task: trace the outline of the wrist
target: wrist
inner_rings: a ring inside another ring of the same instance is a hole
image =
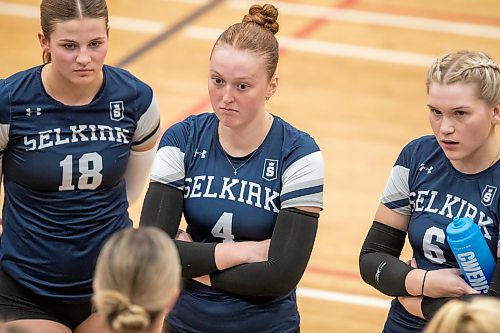
[[[420,295],[423,296],[425,296],[425,284],[427,275],[429,271],[426,270],[423,277],[421,291]]]
[[[215,247],[215,259],[216,265],[219,270],[223,270],[228,268],[247,263],[251,261],[251,251],[249,251],[249,242],[245,241],[246,242],[230,243],[218,243]]]
[[[422,296],[422,292],[423,288],[422,288],[425,276],[427,271],[420,269],[414,269],[408,273],[405,280],[405,286],[408,293],[413,296]]]

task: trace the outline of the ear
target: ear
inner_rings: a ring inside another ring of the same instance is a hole
[[[266,91],[266,100],[267,100],[272,96],[273,96],[277,89],[278,85],[278,78],[276,74],[274,74],[268,84]]]
[[[43,32],[39,32],[38,35],[39,42],[41,47],[45,52],[50,53],[50,45],[49,40],[48,38],[44,36]]]
[[[500,99],[494,107],[493,106],[492,113],[492,121],[494,125],[500,124]]]

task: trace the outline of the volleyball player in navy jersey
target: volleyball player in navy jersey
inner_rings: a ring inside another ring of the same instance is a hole
[[[21,324],[34,332],[99,332],[92,324],[91,308],[92,280],[96,259],[105,240],[118,230],[133,226],[126,209],[140,194],[154,158],[154,146],[159,133],[159,113],[151,88],[126,71],[103,64],[108,48],[108,14],[105,0],[44,0],[41,4],[41,32],[39,38],[44,54],[44,64],[18,73],[0,81],[0,153],[5,195],[3,210],[3,230],[0,253],[0,316],[14,325]]]
[[[319,212],[322,208],[323,176],[323,160],[319,148],[309,135],[296,129],[282,119],[265,111],[265,101],[275,93],[277,86],[276,68],[278,60],[278,44],[274,34],[278,31],[277,10],[273,5],[253,5],[241,23],[230,26],[216,41],[210,57],[208,89],[214,112],[192,116],[168,129],[161,140],[153,167],[150,184],[143,207],[140,226],[155,225],[164,229],[172,238],[177,234],[182,212],[187,222],[187,233],[180,233],[177,242],[183,270],[184,288],[176,305],[166,320],[171,332],[298,332],[300,328],[295,289],[307,265],[316,235]]]
[[[466,298],[478,293],[467,284],[463,278],[447,241],[445,231],[453,217],[470,217],[480,228],[494,258],[500,258],[499,240],[500,206],[499,202],[500,170],[499,154],[500,150],[496,128],[500,121],[500,72],[498,64],[482,52],[461,51],[444,55],[436,60],[429,70],[427,80],[429,119],[434,135],[423,136],[409,143],[401,152],[393,168],[372,225],[363,245],[360,256],[360,272],[365,281],[387,295],[395,296],[384,329],[385,333],[422,332],[426,323],[443,304],[454,297]],[[498,259],[488,293],[491,297],[500,297],[500,265]],[[409,265],[398,259],[404,245],[406,232],[413,251],[413,258]]]

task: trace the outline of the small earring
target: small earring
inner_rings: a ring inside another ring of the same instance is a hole
[[[269,101],[270,97],[268,96],[266,96],[265,99],[267,101]]]

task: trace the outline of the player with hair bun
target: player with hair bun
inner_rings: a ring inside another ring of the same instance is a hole
[[[225,333],[241,331],[267,333],[273,332],[288,333],[299,332],[300,326],[295,289],[305,270],[314,244],[320,211],[323,206],[323,159],[318,146],[311,137],[266,110],[266,103],[276,91],[278,84],[276,72],[279,54],[278,43],[274,34],[280,29],[277,21],[278,11],[273,5],[253,5],[242,22],[230,26],[216,41],[210,56],[208,87],[213,112],[192,116],[168,129],[161,140],[153,166],[150,184],[142,210],[140,226],[153,225],[160,227],[173,237],[178,233],[177,245],[183,269],[184,288],[176,305],[169,315],[167,323],[171,332],[212,332]],[[177,231],[183,213],[188,226],[186,233]]]

